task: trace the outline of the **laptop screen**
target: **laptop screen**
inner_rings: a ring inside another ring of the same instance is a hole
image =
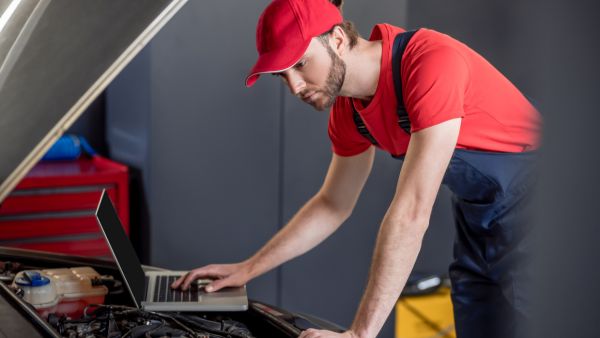
[[[106,239],[108,245],[121,272],[127,286],[136,303],[136,307],[140,307],[141,303],[144,299],[145,285],[145,275],[140,262],[124,230],[113,205],[105,189],[102,194],[101,200],[96,212],[96,217]]]

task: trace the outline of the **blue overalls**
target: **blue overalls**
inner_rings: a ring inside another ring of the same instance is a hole
[[[500,338],[525,337],[522,325],[530,314],[529,298],[530,278],[528,266],[531,236],[527,236],[531,229],[528,209],[531,203],[530,196],[535,179],[536,152],[508,153],[497,153],[455,149],[442,183],[452,191],[452,205],[456,229],[453,260],[449,269],[452,286],[452,297],[457,338]],[[399,34],[393,43],[392,63],[398,107],[399,126],[410,134],[410,122],[403,103],[400,81],[400,61],[405,48],[415,31]],[[376,141],[366,128],[358,112],[354,110],[354,121],[360,133],[377,146]]]

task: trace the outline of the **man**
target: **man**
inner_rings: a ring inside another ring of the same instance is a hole
[[[298,212],[286,226],[252,257],[239,264],[211,265],[196,269],[174,283],[173,287],[187,288],[193,280],[203,277],[217,277],[206,289],[210,292],[229,286],[238,286],[313,248],[334,232],[351,214],[372,166],[376,146],[403,160],[395,195],[380,226],[367,286],[351,328],[343,333],[315,330],[304,331],[300,337],[375,337],[391,312],[416,260],[440,184],[445,183],[453,193],[453,205],[457,230],[454,261],[450,268],[456,328],[459,337],[514,337],[517,332],[516,324],[528,315],[525,266],[528,249],[526,234],[529,230],[525,211],[535,150],[538,146],[539,114],[523,95],[501,73],[470,48],[446,35],[427,29],[410,32],[385,24],[375,26],[368,41],[360,37],[349,22],[344,21],[340,11],[341,1],[311,0],[274,0],[261,15],[257,28],[258,59],[245,83],[250,87],[261,74],[274,74],[281,78],[293,94],[318,110],[330,109],[329,130],[333,153],[331,163],[322,187]]]

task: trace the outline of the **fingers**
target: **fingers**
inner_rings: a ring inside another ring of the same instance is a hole
[[[234,264],[228,264],[224,265],[210,265],[195,269],[182,276],[170,285],[173,288],[179,288],[182,290],[187,290],[192,282],[200,278],[204,278],[217,279],[205,287],[206,292],[214,292],[229,286],[240,286],[246,283],[247,279],[248,279],[247,274],[241,273],[237,273],[238,265]]]
[[[188,272],[183,278],[183,280],[181,284],[180,283],[180,288],[185,291],[189,288],[190,284],[196,280],[196,279],[206,277],[206,272],[205,272],[201,269],[197,269],[190,272]]]
[[[235,286],[239,286],[237,282],[231,278],[225,278],[223,279],[215,280],[206,286],[205,289],[206,292],[214,292],[218,291],[223,288],[228,287]]]
[[[187,273],[181,276],[175,281],[171,284],[171,288],[176,289],[180,286],[180,284],[184,281],[186,277],[189,273]]]
[[[215,266],[211,265],[192,270],[179,278],[174,282],[171,285],[172,288],[180,288],[183,290],[187,290],[192,282],[193,282],[197,279],[202,278],[217,278],[222,277],[218,270]]]
[[[302,331],[298,338],[339,338],[354,337],[350,331],[347,331],[343,333],[338,333],[326,330],[320,330],[311,328],[306,330]]]
[[[300,335],[299,334],[298,338],[309,338],[310,331],[309,333],[309,329],[307,330],[302,331]]]
[[[320,330],[312,329],[303,330],[299,337],[300,338],[315,338],[320,337],[319,332],[320,334]]]

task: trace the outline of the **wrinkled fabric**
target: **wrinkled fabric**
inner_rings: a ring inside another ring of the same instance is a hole
[[[452,205],[456,229],[454,248],[454,258],[449,270],[452,286],[452,296],[457,338],[508,338],[525,336],[523,325],[530,316],[530,260],[532,223],[530,219],[531,196],[536,176],[536,152],[508,153],[494,153],[456,149],[442,182],[453,192]]]

